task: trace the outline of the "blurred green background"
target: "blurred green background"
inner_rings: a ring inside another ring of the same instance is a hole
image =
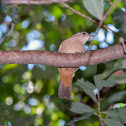
[[[18,64],[1,64],[0,67],[0,125],[15,126],[64,126],[67,122],[75,117],[79,116],[78,114],[70,112],[69,110],[65,108],[65,104],[69,101],[62,100],[58,98],[58,88],[60,79],[57,67],[46,66],[37,64],[20,65]],[[12,19],[13,17],[13,22],[17,22],[13,31],[13,34],[8,37],[0,43],[0,50],[26,50],[57,51],[60,44],[63,40],[69,38],[74,34],[78,32],[85,31],[93,35],[98,25],[74,13],[60,4],[53,3],[55,4],[39,5],[18,5],[18,11],[17,16],[13,13],[17,12],[13,10],[17,7],[10,6],[6,6],[9,8],[5,12],[7,16],[3,16],[3,12],[1,10],[0,17],[0,38],[1,40],[5,37],[11,26]],[[84,67],[82,65],[76,73],[73,81],[72,100],[74,102],[79,102],[80,100],[85,103],[91,107],[95,108],[96,106],[90,98],[81,89],[74,85],[77,80],[83,78],[88,81],[93,82],[94,75],[103,73],[109,65],[111,69],[116,61],[112,61],[110,65],[106,64],[108,63]],[[126,6],[123,0],[111,11],[104,23],[113,30],[124,36],[126,35],[126,21],[124,22],[126,18]],[[105,48],[114,44],[119,43],[118,36],[114,36],[113,33],[105,29],[101,28],[93,43],[92,50],[95,50],[101,48]],[[74,2],[68,4],[73,8],[78,11],[92,18],[98,20],[90,14],[87,10],[84,5],[83,0],[77,0]],[[99,120],[94,115],[90,119],[77,122],[73,125],[80,126],[99,126]],[[109,9],[111,5],[109,0],[104,0],[104,13]],[[119,86],[119,87],[112,91],[125,89],[125,82],[124,85]],[[88,41],[84,49],[88,48],[89,43]],[[120,15],[124,16],[120,19]],[[107,94],[103,93],[104,97]],[[111,1],[115,3],[115,0]]]

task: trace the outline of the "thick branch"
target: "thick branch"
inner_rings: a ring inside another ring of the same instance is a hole
[[[67,54],[55,52],[41,51],[0,51],[0,64],[40,64],[53,66],[64,67],[76,67],[86,65],[90,65],[102,63],[117,59],[121,58],[126,57],[126,55],[123,50],[122,44],[117,44],[104,49],[99,49],[95,51],[92,51],[81,54]],[[125,46],[126,48],[126,43]]]
[[[7,5],[14,4],[32,4],[36,5],[47,4],[55,3],[68,2],[72,2],[72,0],[5,0],[5,4],[9,4]]]

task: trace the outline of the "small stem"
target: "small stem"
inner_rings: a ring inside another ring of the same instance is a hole
[[[94,38],[93,38],[90,43],[89,46],[88,51],[90,51],[94,41]]]
[[[100,101],[100,92],[98,92],[98,103],[97,101],[99,115],[98,118],[99,116],[100,126],[105,126],[103,120],[102,122],[101,114]]]
[[[98,27],[96,31],[96,35],[97,34],[102,25],[104,21],[108,16],[111,11],[117,4],[118,2],[119,4],[120,0],[117,0],[116,2],[112,4],[112,5],[109,9],[104,15],[99,23]]]
[[[97,22],[95,20],[86,15],[85,15],[78,11],[74,9],[67,4],[65,3],[61,3],[61,4],[75,13],[89,20],[93,22]]]
[[[99,117],[99,114],[95,113],[93,114]]]
[[[125,45],[124,38],[120,37],[119,40],[122,44],[125,55],[126,54],[126,50]]]
[[[61,4],[75,13],[91,21],[95,23],[99,23],[99,22],[91,18],[86,15],[85,15],[74,9],[67,4],[65,3],[61,3]],[[119,37],[121,36],[122,37],[122,36],[115,32],[111,29],[105,25],[103,23],[103,27],[111,31],[113,31],[111,32]],[[126,40],[126,38],[125,39],[123,36],[124,40]],[[110,9],[108,12],[109,14]]]

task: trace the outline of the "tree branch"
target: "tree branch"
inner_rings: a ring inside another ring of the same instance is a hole
[[[71,7],[67,4],[65,3],[61,3],[61,4],[75,13],[89,20],[93,22],[95,22],[97,21],[91,18],[86,15],[83,14],[78,11],[77,11]]]
[[[112,5],[109,9],[104,15],[99,23],[98,27],[96,31],[96,35],[97,34],[102,25],[104,21],[108,16],[111,11],[114,7],[116,5],[121,1],[119,0],[116,1],[116,2],[112,4]]]
[[[32,4],[36,5],[47,4],[55,3],[68,2],[72,2],[72,0],[5,0],[5,4],[11,5],[12,4]]]
[[[42,51],[0,51],[0,64],[40,64],[53,66],[62,67],[77,67],[87,65],[92,65],[106,62],[117,59],[126,57],[123,50],[122,44],[117,44],[104,49],[99,49],[95,51],[85,52],[87,53],[72,54],[68,54],[56,52]],[[126,43],[125,46],[126,48]]]
[[[83,14],[74,9],[67,4],[65,3],[61,3],[61,4],[75,13],[91,21],[95,23],[100,23],[98,21],[91,18],[86,15]],[[126,38],[125,38],[122,36],[115,32],[105,25],[103,23],[103,27],[111,31],[112,31],[112,33],[118,36],[119,37],[120,37],[124,38],[125,41],[126,39]]]
[[[112,4],[112,5],[109,9],[104,15],[100,21],[95,33],[96,35],[103,24],[104,21],[108,16],[111,11],[114,7],[116,5],[121,1],[119,0],[116,1],[116,2]],[[87,50],[90,50],[94,40],[92,40],[89,46],[89,49]],[[124,49],[125,54],[126,53],[126,49],[123,47]]]

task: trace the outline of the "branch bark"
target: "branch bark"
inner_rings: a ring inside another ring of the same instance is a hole
[[[31,4],[35,5],[48,4],[55,3],[68,2],[72,2],[72,0],[5,0],[5,4],[9,5],[14,4]]]
[[[85,53],[73,54],[68,54],[56,52],[42,51],[0,51],[0,64],[40,64],[53,66],[62,67],[77,67],[87,65],[92,65],[106,62],[126,57],[126,55],[123,50],[122,44],[117,44],[104,49],[99,49],[95,51],[90,51]],[[125,46],[126,48],[126,43]]]

